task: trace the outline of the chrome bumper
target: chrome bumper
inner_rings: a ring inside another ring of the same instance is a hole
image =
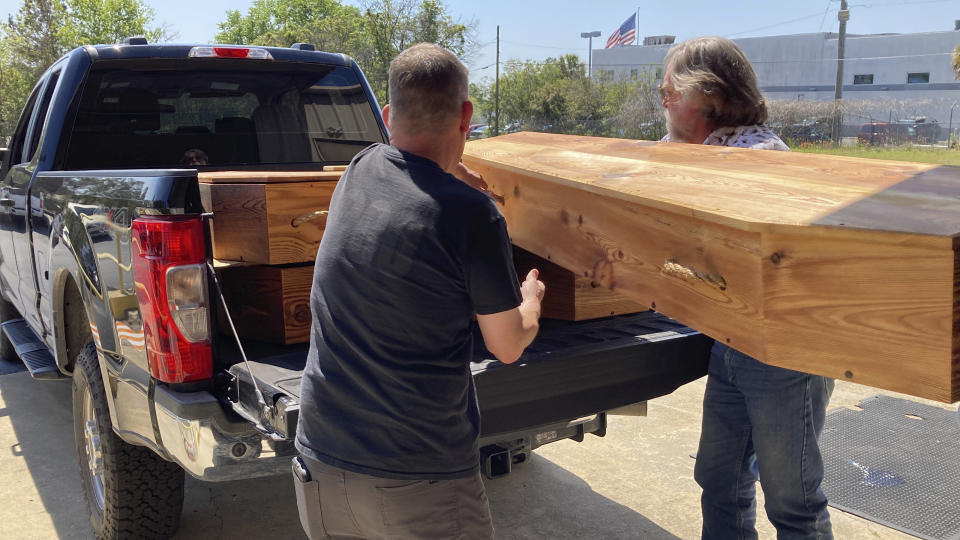
[[[292,441],[269,441],[248,422],[238,418],[230,419],[219,401],[207,392],[179,393],[157,386],[154,401],[162,447],[168,455],[194,477],[207,481],[225,481],[288,473],[290,469],[290,457],[296,454]]]

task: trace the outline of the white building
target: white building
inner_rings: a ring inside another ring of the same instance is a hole
[[[946,129],[954,105],[953,132],[960,126],[960,81],[956,80],[951,65],[952,50],[960,44],[960,31],[906,34],[846,35],[842,95],[845,100],[864,100],[872,103],[863,110],[864,120],[885,121],[917,116],[935,119]],[[834,100],[837,70],[838,38],[836,33],[801,34],[738,39],[734,40],[744,51],[756,70],[760,86],[770,100]],[[660,79],[664,57],[671,46],[669,36],[656,36],[647,42],[655,44],[593,50],[592,62],[594,76],[616,78],[633,77],[647,69]],[[861,118],[844,119],[847,125],[859,123]]]

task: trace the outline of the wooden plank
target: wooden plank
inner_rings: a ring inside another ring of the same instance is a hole
[[[212,240],[214,258],[257,264],[284,264],[314,261],[326,225],[326,215],[336,182],[318,182],[312,183],[230,184],[201,184],[200,188],[206,211],[213,213]]]
[[[220,281],[237,331],[245,338],[280,344],[308,343],[311,320],[309,297],[312,284],[313,266],[276,267],[264,266],[235,266],[220,269]],[[224,319],[220,317],[221,332],[229,331]]]
[[[617,293],[586,277],[578,276],[558,265],[515,246],[514,251],[514,262],[520,279],[524,278],[531,268],[537,268],[540,273],[540,280],[544,282],[547,290],[541,308],[541,317],[573,321],[587,320],[616,315],[645,311],[647,308]]]
[[[483,175],[506,217],[512,242],[585,278],[591,279],[768,363],[948,402],[960,400],[960,275],[957,246],[960,228],[960,168],[815,155],[540,134],[520,133],[468,143],[463,162]]]
[[[226,183],[230,184],[247,183],[256,184],[306,182],[318,182],[335,181],[339,179],[343,170],[336,166],[330,166],[321,170],[299,171],[266,171],[260,170],[238,171],[198,171],[198,177],[200,184],[211,184]]]

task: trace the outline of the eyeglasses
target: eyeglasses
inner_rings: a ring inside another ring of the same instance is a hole
[[[671,87],[672,88],[667,88],[661,84],[658,89],[659,97],[660,95],[661,100],[664,100],[673,102],[678,100],[681,96],[681,94]]]

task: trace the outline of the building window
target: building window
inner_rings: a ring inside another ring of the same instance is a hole
[[[638,77],[638,69],[631,69],[630,72],[630,79],[635,81]]]
[[[657,68],[655,72],[655,80],[662,80],[663,71],[662,68]]]
[[[908,73],[907,78],[907,84],[916,83],[929,83],[929,72],[922,73]]]
[[[853,84],[857,85],[864,84],[873,84],[873,74],[854,74]]]

